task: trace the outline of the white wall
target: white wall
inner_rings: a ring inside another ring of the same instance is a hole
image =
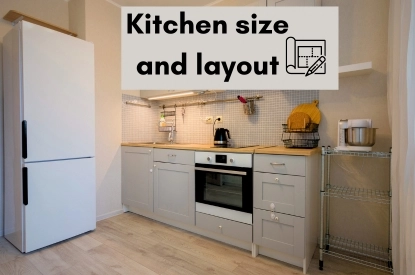
[[[0,0],[0,18],[1,18],[10,10],[16,10],[60,27],[68,29],[69,25],[68,24],[69,20],[68,15],[68,3],[64,1],[48,0],[26,1],[28,0]],[[10,22],[0,19],[0,86],[1,91],[0,102],[0,184],[0,236],[3,236],[3,194],[4,186],[3,163],[3,88],[3,70],[2,59],[3,61],[2,52],[2,41],[5,34],[12,29],[12,25]]]
[[[322,5],[327,6],[339,6],[339,64],[344,65],[372,61],[373,65],[373,72],[368,75],[340,78],[338,91],[320,91],[320,107],[322,118],[319,130],[321,139],[320,145],[326,145],[337,146],[337,123],[340,118],[371,118],[373,122],[373,127],[378,127],[374,151],[389,151],[392,135],[388,120],[387,99],[387,58],[388,20],[389,0],[323,0]],[[388,206],[371,203],[354,202],[341,199],[333,199],[330,216],[331,220],[331,234],[388,247]],[[343,186],[380,190],[389,190],[389,163],[387,159],[381,160],[366,158],[359,159],[352,157],[333,157],[331,175],[331,184]]]
[[[121,136],[122,132],[121,125],[121,63],[121,36],[121,15],[120,8],[102,0],[85,0],[86,32],[86,40],[95,44],[95,71],[96,103],[95,107],[96,111],[96,164],[97,194],[97,219],[103,219],[122,212],[121,197]]]

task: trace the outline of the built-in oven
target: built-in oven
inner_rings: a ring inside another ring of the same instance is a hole
[[[215,152],[195,152],[195,173],[196,211],[202,213],[236,221],[249,224],[252,224],[253,201],[253,183],[252,160],[252,154],[219,153]]]

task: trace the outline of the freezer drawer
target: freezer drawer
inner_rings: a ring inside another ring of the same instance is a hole
[[[34,163],[26,164],[28,179],[27,184],[28,188],[27,203],[24,207],[24,227],[23,231],[24,241],[24,252],[29,252],[52,244],[83,233],[95,229],[96,225],[96,196],[95,173],[95,158],[86,158],[83,159]]]

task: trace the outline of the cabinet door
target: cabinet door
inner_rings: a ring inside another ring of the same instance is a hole
[[[321,0],[267,0],[267,6],[321,6]]]
[[[272,212],[256,209],[254,209],[253,217],[254,219],[254,225],[253,229],[254,243],[261,246],[267,247],[280,252],[302,258],[304,258],[305,252],[305,243],[304,218],[297,217],[278,213],[274,213],[275,217],[271,217]]]
[[[154,162],[155,166],[154,171],[154,212],[161,216],[181,222],[193,225],[195,224],[195,188],[194,183],[195,179],[194,166],[158,162]]]
[[[275,205],[274,211],[286,214],[305,217],[305,177],[276,174],[254,172],[254,207],[257,208],[267,210],[273,210],[271,204]]]
[[[153,212],[153,177],[152,173],[153,165],[153,148],[135,147],[122,147],[122,203],[126,205]]]

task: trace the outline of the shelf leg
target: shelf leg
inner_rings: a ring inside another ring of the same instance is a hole
[[[392,148],[390,148],[390,151],[391,155],[389,159],[389,174],[390,172],[389,179],[389,224],[388,229],[389,233],[388,246],[388,267],[392,269],[393,269],[392,264],[392,243],[391,245],[392,239],[392,232],[391,228],[392,224],[392,180],[391,176],[392,166]]]
[[[329,250],[329,244],[330,238],[329,240],[330,234],[330,189],[330,172],[331,156],[329,155],[327,155],[327,176],[326,189],[325,189],[327,193],[326,200],[326,242],[325,240],[326,245],[325,249],[328,250]]]
[[[321,260],[319,260],[319,270],[323,270],[323,261]]]
[[[321,177],[320,198],[320,232],[319,253],[319,269],[323,271],[323,256],[324,236],[324,204],[325,184],[325,148],[323,145],[322,149],[321,164]]]

